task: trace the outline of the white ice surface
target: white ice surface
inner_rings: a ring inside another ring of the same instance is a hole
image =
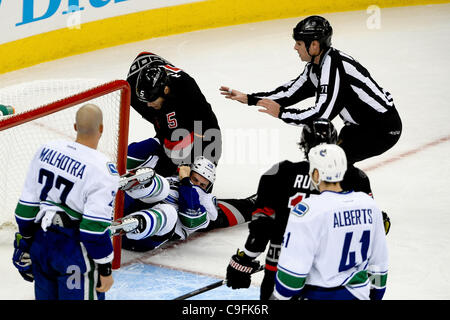
[[[360,167],[367,170],[377,202],[391,216],[392,228],[387,238],[390,252],[390,266],[386,299],[450,299],[450,278],[447,269],[450,264],[450,199],[445,188],[449,178],[450,150],[449,68],[450,4],[438,5],[381,9],[381,29],[368,29],[366,23],[369,16],[365,11],[325,14],[334,27],[333,46],[353,56],[367,67],[376,81],[392,94],[403,121],[403,134],[397,145],[383,155],[359,163]],[[301,157],[296,145],[300,130],[257,111],[257,107],[249,107],[224,99],[217,89],[223,84],[245,92],[254,92],[273,88],[299,75],[304,66],[294,50],[290,31],[302,17],[294,18],[206,30],[147,40],[70,57],[20,70],[0,75],[0,87],[41,79],[96,78],[108,80],[125,78],[131,62],[140,51],[151,51],[161,55],[194,76],[218,117],[223,132],[224,146],[223,155],[218,170],[215,192],[218,197],[245,197],[255,192],[260,174],[272,164],[283,159],[297,160]],[[247,230],[245,225],[226,230],[216,231],[153,256],[124,253],[124,262],[141,261],[215,276],[223,278],[229,258],[245,241]],[[33,286],[22,280],[11,264],[12,246],[4,243],[0,248],[0,299],[33,299]],[[138,141],[153,135],[153,128],[132,110],[129,142]],[[313,100],[304,101],[301,106],[311,106]],[[337,118],[334,122],[339,129],[343,124]],[[256,276],[253,283],[258,284],[262,277]],[[237,136],[246,137],[238,141]]]

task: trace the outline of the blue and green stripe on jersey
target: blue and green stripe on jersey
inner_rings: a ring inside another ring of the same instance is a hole
[[[371,282],[371,288],[378,289],[382,289],[386,288],[387,278],[387,271],[380,272],[376,272],[364,270],[362,270],[352,274],[346,282],[342,285],[354,288],[367,285]]]
[[[371,271],[369,274],[369,278],[371,282],[371,287],[375,289],[384,289],[386,288],[387,280],[388,271],[379,272],[375,272]]]
[[[368,274],[366,270],[361,270],[351,275],[347,281],[345,281],[343,285],[351,288],[355,288],[363,286],[368,285],[369,281],[369,279]]]
[[[207,211],[201,211],[200,209],[197,211],[195,211],[191,213],[189,212],[180,212],[178,213],[178,217],[183,226],[191,230],[195,230],[206,224],[208,222],[207,218],[208,214]]]
[[[73,220],[80,220],[80,231],[92,234],[102,234],[106,231],[110,232],[109,231],[109,227],[111,223],[111,218],[101,218],[92,216],[85,214],[80,213],[68,207],[68,206],[52,202],[53,201],[31,202],[27,202],[20,199],[15,209],[16,217],[22,220],[34,220],[40,210],[40,205],[49,206],[53,206],[64,212]]]
[[[276,276],[276,289],[278,293],[285,297],[290,297],[295,295],[299,293],[304,288],[306,280],[306,274],[301,274],[295,273],[284,268],[278,265],[278,270]]]
[[[127,162],[126,164],[127,170],[135,169],[143,165],[147,159],[142,159],[136,158],[129,156],[127,158]]]
[[[20,201],[18,202],[15,210],[15,214],[18,219],[23,220],[29,221],[35,219],[40,209],[40,202],[30,202],[22,200],[18,200]]]
[[[276,279],[276,288],[279,294],[286,297],[290,297],[296,295],[304,288],[307,275],[295,273],[283,268],[279,264]],[[368,285],[371,281],[371,287],[378,290],[386,288],[387,278],[387,272],[372,273],[368,274],[367,270],[362,270],[352,275],[343,285],[347,287],[355,288]]]
[[[144,159],[128,155],[127,158],[126,166],[127,170],[133,170],[137,169],[141,167],[154,167],[151,165],[155,165],[157,160],[160,158],[156,155],[152,155],[147,158]]]

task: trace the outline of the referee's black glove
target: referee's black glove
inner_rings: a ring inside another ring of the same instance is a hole
[[[227,268],[227,273],[226,277],[227,281],[227,286],[233,289],[245,288],[249,288],[251,281],[251,274],[257,270],[260,265],[259,261],[253,259],[249,257],[242,251],[238,249],[236,254],[232,256],[229,264]]]

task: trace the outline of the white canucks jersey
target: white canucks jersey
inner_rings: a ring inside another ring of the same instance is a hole
[[[210,221],[215,221],[218,215],[217,208],[217,202],[216,197],[211,194],[206,192],[198,186],[194,185],[192,187],[198,195],[199,200],[200,208],[195,210],[190,208],[183,207],[179,208],[178,213],[178,218],[176,227],[175,232],[180,236],[182,240],[187,238],[191,234],[198,230],[206,228],[209,225]]]
[[[50,225],[52,217],[48,217],[47,213],[58,211],[65,211],[72,220],[79,220],[81,237],[88,238],[94,238],[98,236],[105,236],[112,219],[114,202],[118,186],[119,176],[115,166],[99,151],[73,141],[58,140],[45,144],[39,148],[30,165],[22,193],[16,211],[16,219],[20,225],[28,222],[42,221],[43,230]],[[95,262],[104,263],[101,258],[111,259],[112,253],[94,252],[92,257],[102,257]]]
[[[175,208],[177,215],[173,217],[167,212],[167,217],[161,220],[166,220],[168,224],[175,224],[175,233],[179,236],[181,240],[185,240],[189,235],[208,226],[210,221],[216,221],[218,214],[216,197],[211,194],[206,192],[198,186],[191,184],[183,187],[178,176],[174,176],[166,178],[156,174],[154,178],[146,188],[130,190],[126,193],[133,198],[148,203],[150,208],[159,203],[168,204]],[[141,236],[127,234],[129,238],[137,239]],[[183,195],[180,202],[180,193]],[[154,235],[151,233],[145,233],[148,235]]]
[[[279,299],[286,299],[302,291],[305,285],[327,288],[345,287],[352,295],[359,299],[369,299],[371,283],[369,278],[373,275],[386,277],[388,265],[388,254],[382,215],[372,198],[363,192],[335,193],[328,190],[320,194],[303,200],[292,209],[285,232],[283,244],[279,259],[275,295]]]
[[[194,185],[189,186],[198,194],[199,203],[205,210],[200,210],[191,208],[192,203],[190,203],[186,206],[180,206],[179,199],[180,179],[176,176],[172,177],[166,178],[169,182],[170,186],[170,190],[168,196],[163,201],[163,202],[174,206],[178,213],[178,217],[175,230],[176,234],[183,240],[196,231],[207,227],[210,221],[215,221],[218,215],[217,208],[216,197],[211,194],[206,192],[198,186]]]

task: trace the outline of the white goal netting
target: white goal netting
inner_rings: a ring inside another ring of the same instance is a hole
[[[98,149],[107,155],[112,161],[117,163],[118,146],[120,132],[119,128],[121,91],[117,90],[94,99],[85,101],[52,114],[40,116],[36,119],[1,131],[2,121],[8,118],[20,119],[20,115],[28,115],[30,110],[39,109],[51,103],[80,93],[104,83],[108,81],[89,79],[58,79],[56,80],[36,81],[12,86],[0,89],[0,104],[14,106],[15,114],[11,116],[0,117],[0,242],[12,241],[12,235],[17,229],[14,216],[14,212],[21,192],[30,161],[39,146],[45,142],[57,139],[75,140],[76,134],[73,126],[76,112],[84,103],[93,103],[99,106],[103,112],[104,132],[100,141]]]

